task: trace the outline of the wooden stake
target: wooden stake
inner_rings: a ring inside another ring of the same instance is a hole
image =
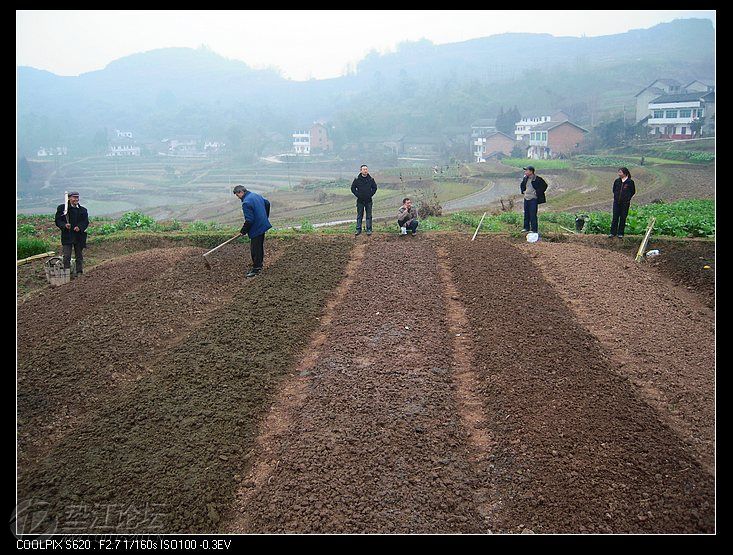
[[[47,257],[56,255],[54,251],[50,251],[48,252],[36,255],[19,260],[17,260],[16,265],[18,266],[26,263],[33,260]]]
[[[483,221],[486,214],[486,212],[484,212],[480,221],[472,238],[471,241],[473,241],[476,237],[480,227],[481,227]]]
[[[648,241],[655,223],[655,217],[652,217],[650,221],[644,238],[638,250],[637,254],[635,258],[635,262],[640,262],[643,258],[643,252],[646,247]]]

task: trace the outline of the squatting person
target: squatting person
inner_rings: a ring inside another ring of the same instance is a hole
[[[242,208],[245,220],[240,232],[243,235],[249,235],[252,263],[252,269],[246,274],[247,278],[256,276],[262,271],[264,259],[264,244],[265,234],[272,226],[269,221],[270,207],[270,202],[260,195],[248,190],[243,185],[236,185],[232,191],[242,202]]]
[[[372,208],[373,204],[372,199],[377,190],[377,185],[373,177],[369,174],[367,165],[363,164],[360,168],[360,174],[352,181],[351,191],[357,199],[356,203],[357,209],[356,229],[355,236],[361,235],[362,229],[362,222],[365,210],[366,212],[366,231],[367,235],[371,235],[372,231]]]
[[[89,225],[88,213],[87,209],[79,204],[79,192],[73,191],[68,194],[68,204],[60,204],[57,208],[55,218],[55,224],[61,231],[61,238],[63,254],[63,264],[65,269],[70,269],[72,246],[75,254],[77,276],[83,275],[83,250],[86,246],[87,234],[86,230]]]
[[[524,224],[522,232],[530,231],[534,233],[538,233],[538,205],[546,202],[545,192],[548,186],[544,179],[535,174],[535,168],[530,165],[523,168],[524,172],[524,177],[520,185],[520,191],[524,198]]]
[[[411,198],[407,197],[403,199],[402,204],[398,212],[397,223],[405,235],[409,231],[414,237],[419,223],[417,219],[417,210],[412,205]]]
[[[618,177],[614,182],[612,187],[613,197],[613,211],[611,227],[609,237],[616,236],[622,238],[624,235],[626,220],[630,206],[631,199],[635,193],[635,184],[627,167],[618,168]]]

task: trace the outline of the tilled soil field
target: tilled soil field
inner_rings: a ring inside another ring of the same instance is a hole
[[[229,256],[231,268],[214,265],[214,272],[205,272],[200,256],[184,259],[178,269],[169,273],[168,288],[136,289],[126,307],[141,306],[149,315],[177,315],[176,326],[188,319],[185,336],[151,358],[137,358],[141,340],[168,342],[168,327],[149,329],[143,321],[109,331],[126,350],[118,348],[98,365],[92,359],[66,366],[61,388],[76,374],[81,385],[78,397],[92,389],[85,374],[96,371],[98,379],[114,380],[112,373],[118,369],[134,374],[132,384],[108,393],[92,407],[82,402],[87,412],[79,423],[38,459],[29,464],[19,463],[18,501],[34,499],[43,510],[48,524],[63,532],[177,532],[210,531],[217,525],[220,511],[232,494],[241,457],[252,438],[255,421],[297,351],[302,349],[330,290],[339,282],[352,245],[342,240],[309,241],[304,239],[287,246],[288,257],[280,257],[259,277],[245,283],[241,253]],[[22,396],[19,411],[24,419],[45,410],[43,393],[50,395],[53,387],[43,387],[44,372],[40,357],[24,371],[27,394]],[[215,298],[216,290],[227,289],[227,297],[216,300],[217,306],[204,317],[191,307]],[[46,357],[54,359],[60,343],[46,345]],[[30,394],[30,383],[44,391]],[[107,390],[109,384],[103,383],[97,389]],[[38,398],[36,405],[24,398]],[[88,347],[86,341],[76,352]],[[272,254],[272,241],[267,247]]]
[[[656,276],[621,253],[608,253],[599,258],[595,248],[576,244],[542,243],[531,245],[526,243],[520,247],[539,268],[546,280],[551,283],[578,321],[598,339],[621,372],[633,382],[641,395],[647,397],[662,419],[668,422],[693,447],[693,453],[710,472],[714,467],[714,406],[710,401],[714,396],[715,385],[713,369],[715,365],[714,314],[688,292]]]
[[[266,273],[248,282],[242,278],[248,246],[236,245],[205,271],[197,248],[152,250],[100,265],[81,281],[38,294],[18,307],[19,503],[29,503],[48,528],[63,532],[229,532],[704,533],[715,532],[714,389],[714,312],[697,295],[651,268],[635,266],[630,255],[576,243],[517,244],[499,237],[415,236],[308,237],[267,243]],[[54,304],[59,318],[43,317]]]
[[[192,247],[153,250],[121,257],[115,261],[101,265],[62,288],[50,289],[20,305],[18,311],[18,404],[19,456],[23,469],[37,456],[45,452],[93,407],[103,403],[126,383],[137,381],[151,371],[150,364],[174,344],[184,340],[188,332],[204,323],[210,314],[236,294],[243,283],[249,249],[247,245],[236,245],[231,248],[227,257],[215,260],[211,270],[205,269],[201,255],[206,250]],[[268,264],[279,256],[279,245],[268,249]]]
[[[508,531],[528,528],[536,532],[712,532],[714,528],[714,476],[702,466],[688,444],[661,417],[607,355],[596,337],[584,329],[529,257],[507,241],[483,239],[451,253],[451,263],[472,324],[478,335],[476,357],[484,385],[483,395],[495,440],[491,480],[502,507],[496,513],[495,527]],[[612,299],[619,284],[613,282],[608,292]],[[585,262],[593,268],[594,257]]]
[[[266,481],[252,494],[246,490],[258,486],[253,480],[244,483],[240,511],[227,530],[251,532],[483,532],[489,528],[478,510],[475,496],[481,489],[481,477],[473,469],[467,455],[467,439],[453,395],[452,350],[436,252],[427,241],[407,236],[394,240],[372,241],[366,246],[363,261],[344,294],[326,334],[325,346],[308,372],[303,398],[286,433],[281,434],[274,456],[279,460]]]

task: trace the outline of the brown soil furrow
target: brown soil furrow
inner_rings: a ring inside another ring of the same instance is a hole
[[[495,514],[496,531],[571,532],[616,532],[707,533],[715,531],[715,480],[697,460],[686,443],[653,410],[630,381],[619,375],[596,338],[586,331],[527,255],[504,239],[483,238],[471,243],[451,246],[451,268],[476,335],[476,353],[483,386],[482,392],[495,444],[490,457],[492,491],[498,492],[502,503]]]
[[[709,472],[714,473],[715,405],[715,348],[714,313],[686,290],[682,290],[636,263],[627,255],[595,249],[584,245],[542,243],[537,245],[519,247],[527,253],[573,312],[581,324],[593,334],[610,354],[619,372],[630,379],[663,419],[692,446],[699,460]]]
[[[365,259],[327,333],[326,347],[312,370],[306,397],[281,443],[277,464],[263,487],[255,492],[247,506],[240,507],[247,532],[480,532],[489,530],[474,497],[481,484],[471,463],[468,436],[455,406],[454,382],[450,370],[453,359],[437,258],[429,240],[408,237],[367,239]]]
[[[492,447],[495,443],[489,428],[489,420],[486,414],[481,396],[481,384],[474,360],[475,347],[474,342],[475,334],[471,328],[466,309],[461,301],[460,294],[454,282],[448,261],[448,252],[444,245],[436,248],[439,258],[439,268],[443,291],[447,306],[448,330],[452,338],[454,359],[452,371],[452,376],[455,382],[456,405],[464,427],[467,431],[470,448],[470,458],[481,475],[486,475],[490,470],[490,456]],[[482,487],[474,492],[479,511],[490,526],[493,515],[500,504],[498,493]]]
[[[18,401],[19,459],[21,468],[28,468],[82,421],[89,410],[119,394],[120,389],[140,379],[150,372],[157,358],[185,339],[191,331],[206,324],[209,317],[229,301],[245,284],[245,262],[249,255],[247,245],[237,245],[213,264],[212,270],[206,270],[200,255],[204,249],[182,248],[184,256],[166,270],[152,275],[144,266],[150,264],[150,251],[125,257],[125,268],[115,264],[116,272],[96,271],[74,284],[73,290],[89,301],[79,307],[79,314],[72,310],[76,321],[41,342],[35,340],[18,350]],[[29,312],[33,306],[26,304],[19,308],[24,315],[22,328],[19,321],[19,335],[25,337],[32,333],[32,323],[39,325],[44,315]],[[107,301],[86,290],[105,291],[105,278],[111,282],[112,289],[120,290]],[[268,244],[267,267],[280,255],[280,247]],[[125,277],[133,284],[130,291],[124,291]],[[162,258],[167,261],[175,260],[175,253]],[[148,280],[140,284],[139,275]]]
[[[254,448],[247,455],[247,460],[252,461],[247,475],[241,482],[234,509],[229,511],[223,519],[222,529],[229,533],[237,533],[253,527],[246,519],[248,515],[246,509],[255,497],[270,480],[273,471],[279,464],[279,459],[282,455],[282,444],[293,425],[293,416],[304,404],[310,379],[310,374],[320,358],[325,354],[325,343],[334,318],[336,309],[341,307],[348,290],[352,287],[356,274],[362,263],[365,252],[365,244],[359,244],[353,249],[351,259],[346,268],[344,277],[327,303],[321,316],[317,318],[321,325],[314,334],[296,367],[283,382],[272,406],[260,425]]]
[[[204,250],[192,247],[164,249],[160,248],[124,256],[93,266],[86,271],[82,279],[74,279],[70,283],[60,287],[47,287],[27,300],[19,303],[17,313],[18,335],[18,348],[21,353],[26,349],[36,349],[38,344],[52,340],[102,305],[109,302],[142,286],[147,282],[170,269],[182,260]]]
[[[235,297],[212,313],[205,325],[193,328],[185,340],[154,361],[152,370],[92,410],[81,425],[60,440],[43,459],[18,478],[18,501],[37,501],[39,514],[29,510],[29,519],[43,517],[61,533],[97,533],[210,532],[215,530],[236,489],[241,458],[253,447],[257,423],[273,399],[274,392],[317,325],[317,319],[331,291],[337,286],[349,257],[352,243],[338,238],[314,240],[305,237],[288,244],[287,251],[260,276],[252,280],[232,282]],[[196,289],[213,287],[218,277],[197,273]],[[150,299],[150,309],[162,308],[163,301]]]

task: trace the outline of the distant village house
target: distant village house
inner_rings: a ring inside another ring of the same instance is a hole
[[[471,136],[472,142],[479,138],[484,137],[489,134],[493,133],[497,131],[495,118],[485,118],[474,121],[471,125]]]
[[[515,130],[514,132],[516,141],[528,141],[532,130],[535,126],[548,122],[560,122],[569,120],[569,115],[560,110],[554,113],[540,112],[535,112],[524,115],[521,120],[515,123]]]
[[[649,115],[646,124],[650,136],[657,138],[670,139],[690,139],[697,135],[705,135],[710,128],[711,124],[697,128],[694,122],[709,118],[713,120],[715,112],[715,91],[706,92],[700,91],[675,94],[667,94],[657,97],[648,104]]]
[[[673,94],[683,92],[681,83],[673,79],[658,79],[640,91],[635,95],[636,101],[636,121],[637,123],[648,117],[649,113],[648,108],[649,102],[665,94]]]
[[[38,157],[55,156],[62,156],[67,155],[67,146],[59,146],[57,147],[39,147],[37,154]]]
[[[200,136],[194,135],[181,135],[174,138],[165,138],[160,141],[164,146],[163,152],[159,152],[159,155],[189,157],[206,157],[206,152],[202,150],[202,141]]]
[[[141,148],[138,146],[131,142],[119,141],[109,141],[106,156],[141,156]]]
[[[714,135],[715,119],[715,82],[702,79],[695,79],[684,85],[673,79],[658,79],[636,94],[636,122],[646,127],[650,136],[659,139],[688,139],[693,137]]]
[[[310,156],[312,154],[321,154],[333,151],[333,142],[329,137],[328,129],[322,122],[314,122],[310,128],[296,131],[292,135],[292,147],[296,155]]]
[[[475,141],[474,162],[484,162],[489,159],[496,158],[500,158],[503,156],[510,156],[513,149],[516,143],[515,139],[508,135],[497,131],[484,137],[480,137]]]
[[[533,127],[530,133],[527,157],[534,159],[546,159],[570,156],[578,151],[588,130],[569,121],[556,122],[549,121]]]

